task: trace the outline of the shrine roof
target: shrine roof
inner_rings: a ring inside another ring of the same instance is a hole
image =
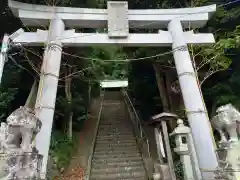
[[[123,88],[128,86],[128,81],[126,80],[104,80],[100,82],[101,89],[102,88]]]

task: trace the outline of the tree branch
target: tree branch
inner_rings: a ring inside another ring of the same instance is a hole
[[[214,74],[220,71],[223,71],[227,69],[224,68],[222,69],[221,69],[213,71],[206,76],[200,83],[200,85],[201,87],[203,83],[210,77]]]

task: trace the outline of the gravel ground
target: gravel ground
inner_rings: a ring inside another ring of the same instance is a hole
[[[82,180],[84,179],[85,169],[79,166],[76,166],[76,167],[67,173],[63,175],[62,175],[59,177],[55,177],[54,180]]]

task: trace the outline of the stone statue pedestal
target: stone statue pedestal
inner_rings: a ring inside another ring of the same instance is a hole
[[[41,127],[41,123],[39,119],[36,118],[34,113],[32,110],[25,107],[21,107],[14,111],[7,119],[7,124],[1,122],[0,133],[0,180],[36,180],[40,178],[40,170],[42,162],[42,155],[40,155],[35,147],[34,143],[34,139],[36,135],[39,131]]]

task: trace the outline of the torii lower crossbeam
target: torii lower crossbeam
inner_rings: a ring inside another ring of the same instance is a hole
[[[64,47],[75,47],[73,46],[82,47],[80,46],[89,47],[99,45],[116,45],[137,47],[141,46],[148,47],[156,46],[157,47],[164,47],[172,45],[173,41],[171,34],[167,31],[161,31],[157,34],[129,34],[127,38],[115,39],[108,37],[108,34],[88,33],[75,33],[74,30],[69,30],[64,32],[64,34],[59,39]],[[26,32],[21,34],[16,38],[14,40],[15,43],[20,43],[26,46],[41,46],[47,43],[48,35],[48,31],[39,30],[36,32]],[[194,34],[193,31],[184,32],[184,37],[187,44],[205,45],[215,43],[214,36],[210,33],[204,33]]]

